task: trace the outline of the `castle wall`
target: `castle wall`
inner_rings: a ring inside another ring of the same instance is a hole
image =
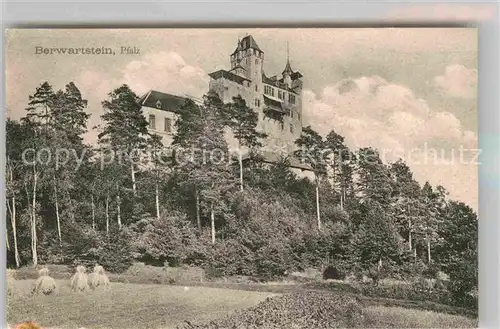
[[[178,116],[173,112],[166,111],[150,107],[144,106],[142,107],[143,115],[150,124],[150,116],[154,114],[155,120],[155,129],[149,128],[147,129],[152,133],[154,133],[162,137],[162,142],[164,146],[169,146],[172,142],[176,131],[175,128],[175,124]],[[170,125],[170,131],[166,131],[165,127],[166,121],[165,119],[169,119]]]
[[[252,95],[249,91],[249,88],[237,83],[230,80],[224,79],[220,79],[214,80],[212,79],[209,83],[209,90],[216,92],[221,100],[225,103],[232,102],[233,97],[240,95],[249,105],[249,101],[252,99]]]
[[[314,172],[311,171],[294,168],[291,168],[291,171],[296,174],[299,178],[307,178],[312,181],[314,181]]]

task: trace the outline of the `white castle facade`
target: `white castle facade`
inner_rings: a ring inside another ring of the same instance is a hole
[[[240,95],[246,102],[246,104],[257,112],[259,117],[257,130],[265,133],[269,136],[263,141],[264,147],[262,153],[265,161],[271,163],[278,161],[281,156],[291,155],[295,147],[294,141],[300,136],[302,128],[302,74],[297,71],[293,71],[288,58],[284,69],[279,78],[275,75],[270,77],[266,76],[263,70],[264,54],[252,36],[249,35],[238,41],[235,51],[230,55],[230,69],[216,71],[209,74],[210,78],[209,90],[216,92],[224,103],[230,103],[234,97]],[[163,143],[166,147],[171,144],[175,130],[176,112],[187,98],[152,90],[140,98],[143,112],[149,123],[149,128],[152,133],[162,136]],[[299,173],[308,167],[289,156],[293,170]],[[228,140],[231,148],[232,143]]]

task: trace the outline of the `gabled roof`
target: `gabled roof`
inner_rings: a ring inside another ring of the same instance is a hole
[[[244,77],[242,77],[231,72],[222,69],[208,74],[210,77],[216,80],[221,78],[225,78],[229,80],[237,83],[243,85],[243,81],[247,81],[251,82],[251,80]]]
[[[300,73],[301,72],[296,71],[292,73],[291,76],[292,81],[300,78],[304,76]]]
[[[239,64],[237,65],[233,68],[230,70],[228,71],[230,72],[235,70],[239,68],[244,69],[242,70],[247,71],[247,69],[242,66]]]
[[[254,38],[250,35],[249,35],[245,37],[240,41],[239,42],[237,47],[235,50],[231,55],[233,55],[239,51],[241,50],[245,50],[251,48],[255,49],[262,52],[262,51],[257,44]]]
[[[187,98],[174,95],[153,90],[151,90],[140,98],[139,103],[143,106],[151,107],[170,112],[177,112],[180,107],[184,104]]]
[[[299,72],[297,71],[290,74],[292,82],[293,81],[302,77],[304,76]],[[282,82],[285,80],[282,78],[278,81]]]
[[[283,79],[277,80],[268,78],[263,72],[262,77],[262,81],[263,83],[271,85],[288,91],[293,93],[298,94],[294,89],[288,87],[286,83],[285,83]]]

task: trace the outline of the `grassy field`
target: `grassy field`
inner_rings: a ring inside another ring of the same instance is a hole
[[[461,316],[441,313],[396,307],[374,306],[365,308],[365,315],[366,327],[375,328],[477,328],[478,324],[477,320]]]
[[[46,328],[51,327],[66,329],[83,327],[88,328],[173,328],[187,320],[201,322],[218,318],[238,309],[254,306],[273,294],[258,292],[252,292],[213,288],[191,287],[186,291],[184,287],[178,286],[112,283],[109,291],[98,291],[79,294],[71,292],[69,286],[69,281],[57,281],[59,288],[58,294],[53,296],[32,296],[28,294],[33,280],[20,280],[15,282],[16,295],[8,300],[8,323],[13,324],[29,320],[36,322]]]
[[[204,286],[191,286],[187,288],[180,285],[123,283],[112,282],[109,291],[96,291],[80,294],[70,291],[69,279],[57,280],[59,290],[56,296],[30,296],[30,289],[34,279],[10,281],[14,294],[8,298],[8,323],[13,324],[30,320],[39,323],[45,328],[76,329],[81,327],[98,329],[111,328],[146,328],[156,329],[175,328],[186,320],[195,323],[201,323],[220,318],[237,310],[248,308],[256,305],[268,297],[281,293],[287,293],[299,287],[294,285],[221,285],[211,288]],[[410,308],[370,299],[363,302],[365,314],[365,328],[477,328],[477,319],[463,316],[441,313],[441,311],[430,311],[415,309],[420,302]],[[67,277],[66,273],[61,273],[60,277]],[[333,295],[341,292],[331,291]],[[209,281],[201,284],[209,285]]]

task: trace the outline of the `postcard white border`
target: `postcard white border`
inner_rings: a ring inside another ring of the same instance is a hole
[[[253,27],[276,26],[290,27],[307,26],[444,26],[457,25],[478,27],[479,39],[479,98],[479,146],[483,151],[480,158],[479,179],[479,266],[480,270],[479,287],[480,296],[479,311],[481,328],[500,328],[500,266],[500,205],[499,152],[500,148],[499,83],[499,6],[497,2],[448,1],[439,3],[427,1],[409,2],[383,1],[351,1],[347,2],[319,1],[151,1],[144,2],[118,1],[99,2],[95,1],[80,2],[66,1],[14,1],[2,1],[2,49],[1,56],[3,72],[5,72],[4,51],[5,43],[4,37],[6,28],[107,27],[134,27],[138,28],[183,26],[214,27],[249,26]],[[0,171],[1,221],[5,228],[5,156],[0,158]],[[6,324],[5,268],[0,270],[3,295],[1,302],[2,309],[0,322]],[[1,121],[5,123],[5,79],[2,73],[0,97],[2,102]],[[6,261],[5,236],[0,234],[0,260]],[[1,144],[5,144],[5,124],[0,129]]]

